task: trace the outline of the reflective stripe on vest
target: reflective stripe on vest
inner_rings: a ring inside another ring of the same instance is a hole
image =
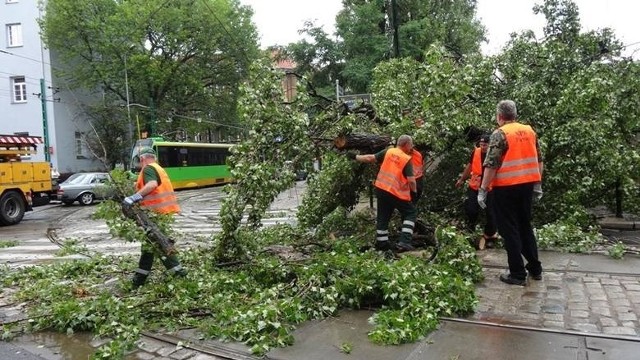
[[[140,203],[142,207],[146,208],[158,213],[166,214],[179,212],[180,208],[178,204],[177,199],[170,180],[165,170],[156,163],[151,163],[146,166],[152,166],[157,172],[160,177],[160,183],[158,187],[144,197]],[[139,174],[136,184],[136,188],[138,191],[144,187],[143,170]]]
[[[410,187],[406,178],[403,174],[403,170],[407,163],[411,160],[411,156],[407,155],[401,150],[397,148],[390,148],[386,153],[383,161],[374,184],[377,188],[389,192],[401,200],[410,201]]]
[[[505,133],[508,149],[504,155],[501,167],[497,170],[496,175],[492,183],[493,186],[507,186],[541,181],[536,146],[536,134],[530,126],[514,122],[503,125],[500,129]]]
[[[417,150],[413,150],[411,156],[411,161],[414,172],[414,177],[415,175],[416,180],[422,177],[424,173],[423,164],[423,158],[422,154],[418,151]]]

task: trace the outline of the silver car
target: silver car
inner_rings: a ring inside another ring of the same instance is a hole
[[[90,205],[96,200],[102,200],[112,198],[114,194],[113,186],[110,186],[111,180],[110,175],[105,172],[94,172],[90,173],[75,173],[63,182],[59,184],[59,188],[57,194],[57,199],[66,205],[70,205],[77,200],[82,205]]]

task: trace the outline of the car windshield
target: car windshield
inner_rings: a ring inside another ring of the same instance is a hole
[[[81,173],[71,175],[64,183],[66,184],[73,185],[88,183],[93,176],[92,174]]]

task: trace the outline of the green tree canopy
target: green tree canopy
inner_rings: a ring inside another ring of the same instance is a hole
[[[418,59],[408,57],[380,62],[372,72],[372,96],[377,115],[387,121],[387,125],[379,129],[367,124],[360,124],[360,129],[395,136],[406,133],[414,135],[417,144],[425,144],[431,151],[430,158],[436,159],[437,167],[429,176],[425,203],[429,209],[436,210],[459,208],[460,193],[453,189],[453,182],[468,160],[471,147],[464,132],[471,127],[488,130],[496,128],[495,107],[499,100],[512,99],[517,103],[520,121],[533,125],[539,135],[546,169],[543,179],[545,196],[537,213],[541,223],[564,219],[588,224],[587,209],[603,204],[611,205],[617,194],[627,210],[637,208],[634,198],[638,191],[637,175],[640,169],[640,157],[637,150],[637,134],[640,129],[639,116],[634,106],[640,99],[639,64],[620,55],[621,46],[610,29],[581,32],[578,9],[572,1],[548,0],[533,10],[547,18],[543,39],[536,39],[532,30],[515,35],[502,53],[493,57],[465,56],[461,61],[448,47],[433,45]],[[420,115],[425,121],[424,127],[416,129],[412,120]],[[353,189],[361,188],[342,176],[339,183],[348,184]]]
[[[302,70],[312,70],[312,79],[316,88],[324,88],[330,95],[336,79],[351,93],[362,93],[370,90],[373,69],[380,62],[393,57],[410,57],[421,61],[425,50],[432,44],[439,42],[458,58],[478,52],[480,43],[484,38],[484,28],[475,17],[476,1],[464,0],[444,1],[430,0],[344,0],[344,7],[336,17],[336,40],[331,39],[329,35],[321,28],[308,24],[300,31],[309,37],[311,41],[303,40],[288,47],[290,53]],[[397,53],[393,43],[397,39]],[[316,77],[317,72],[324,75]]]
[[[640,128],[638,113],[631,104],[640,101],[640,83],[637,76],[639,69],[638,63],[620,56],[622,46],[609,28],[581,33],[577,6],[571,0],[548,0],[533,9],[547,18],[543,40],[537,40],[531,31],[514,36],[503,52],[494,59],[502,97],[514,99],[519,105],[520,118],[534,126],[544,146],[544,159],[546,167],[544,182],[548,198],[542,204],[547,221],[584,214],[584,208],[608,202],[613,198],[617,184],[625,188],[628,206],[633,206],[631,194],[637,192],[637,184],[632,181],[640,167],[635,135]]]
[[[72,89],[100,94],[108,102],[107,106],[124,104],[127,99],[125,72],[128,78],[129,102],[143,105],[148,108],[145,114],[150,118],[171,119],[171,122],[151,123],[149,128],[156,134],[181,129],[218,130],[211,123],[233,123],[237,121],[236,106],[239,84],[246,76],[249,64],[258,57],[257,34],[251,22],[252,11],[235,0],[181,0],[177,1],[147,0],[116,1],[112,0],[50,0],[46,6],[46,16],[41,24],[45,41],[63,65],[58,70],[58,75],[67,81]],[[190,120],[201,117],[202,123]],[[110,138],[113,134],[96,134]],[[121,111],[124,122],[126,113]]]

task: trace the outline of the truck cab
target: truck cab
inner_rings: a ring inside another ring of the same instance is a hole
[[[51,174],[51,165],[47,162],[25,161],[37,152],[37,144],[42,144],[42,138],[38,136],[20,135],[6,135],[0,134],[0,225],[13,225],[18,223],[23,219],[25,212],[32,210],[34,196],[40,196],[51,193],[53,185]]]

